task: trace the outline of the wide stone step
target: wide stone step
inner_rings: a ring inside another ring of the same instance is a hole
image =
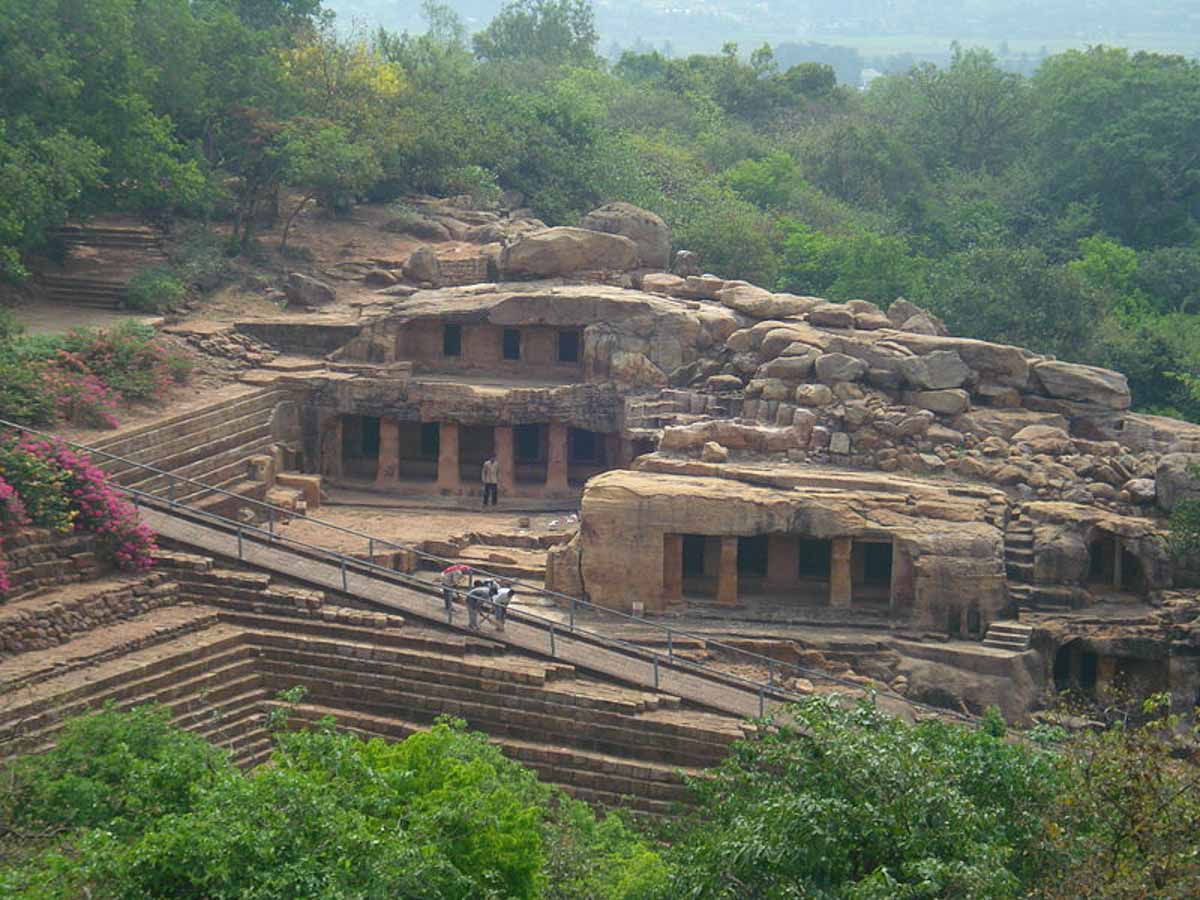
[[[603,685],[574,680],[551,682],[525,680],[538,674],[523,670],[509,671],[498,665],[483,667],[450,658],[408,652],[397,662],[373,659],[368,662],[357,657],[308,654],[299,655],[292,651],[275,648],[262,648],[262,671],[283,677],[290,671],[289,666],[302,660],[314,667],[308,672],[316,674],[317,668],[340,670],[344,673],[339,680],[350,677],[365,684],[373,681],[385,690],[390,684],[389,679],[396,679],[429,696],[449,698],[468,697],[485,700],[494,698],[498,705],[521,705],[530,708],[549,703],[564,707],[607,711],[625,715],[633,715],[657,709],[657,702],[652,696]]]
[[[264,453],[272,447],[274,440],[269,429],[255,429],[259,436],[243,443],[234,444],[210,455],[197,457],[194,461],[180,467],[168,467],[171,474],[178,477],[207,483],[207,478],[216,477],[226,479],[245,472],[249,457]],[[144,492],[165,494],[165,487],[174,480],[166,475],[151,475],[126,482],[127,486]],[[199,487],[175,482],[176,499],[188,496],[190,492],[204,491]]]
[[[245,646],[241,635],[236,628],[215,624],[202,631],[181,636],[89,665],[21,690],[19,695],[9,697],[0,712],[0,727],[27,717],[118,690],[124,685],[156,685],[163,679],[174,680],[176,670],[191,671],[191,667],[206,668],[212,660],[248,657],[254,652]],[[112,647],[120,650],[123,628],[131,623],[122,623],[99,631],[101,637],[112,636]],[[51,649],[70,652],[71,643]],[[95,631],[86,637],[98,635]]]
[[[295,684],[303,684],[315,702],[385,716],[394,715],[425,723],[445,714],[463,718],[474,727],[497,736],[510,736],[528,740],[549,740],[594,751],[632,756],[673,764],[708,766],[720,761],[734,736],[691,730],[695,737],[684,737],[684,729],[665,730],[660,722],[652,722],[643,717],[623,717],[610,713],[546,703],[541,712],[523,709],[518,705],[499,705],[498,697],[457,689],[445,698],[416,693],[427,688],[422,682],[393,678],[388,688],[374,686],[387,678],[355,678],[339,680],[337,669],[294,665],[282,679],[264,675],[265,682],[273,689],[285,689]]]
[[[120,660],[127,658],[135,660],[132,665],[153,670],[159,655],[169,655],[181,640],[201,642],[209,639],[210,629],[217,624],[217,611],[212,608],[184,606],[166,606],[79,634],[71,640],[46,649],[16,655],[0,662],[0,697],[8,698],[0,707],[0,722],[4,721],[5,712],[12,707],[15,691],[20,690],[22,699],[27,703],[39,697],[96,680],[95,672],[112,671],[123,673],[126,667]],[[88,678],[78,673],[85,669],[90,669]]]
[[[242,654],[232,654],[224,659],[211,660],[215,664],[184,672],[166,671],[148,679],[132,680],[60,703],[17,722],[12,730],[23,735],[37,734],[42,739],[57,732],[67,719],[101,708],[107,703],[113,703],[118,710],[156,703],[169,704],[178,714],[187,711],[197,701],[204,706],[222,699],[233,686],[243,685],[253,687],[258,685],[258,675],[252,653]]]
[[[144,465],[168,471],[195,461],[205,455],[245,443],[271,433],[270,414],[264,410],[253,410],[214,424],[203,432],[204,441],[197,441],[197,433],[188,433],[161,442],[152,451],[139,454],[140,458],[126,462],[111,460],[104,467],[110,476],[123,483],[145,475]]]
[[[155,422],[94,443],[95,447],[119,456],[129,457],[141,462],[147,462],[138,453],[148,452],[151,456],[159,447],[177,437],[203,433],[222,422],[242,417],[261,410],[267,417],[277,404],[289,398],[288,392],[276,390],[251,392]]]

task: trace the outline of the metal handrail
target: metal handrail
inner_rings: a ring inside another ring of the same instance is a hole
[[[311,517],[184,476],[1,418],[0,428],[9,428],[53,441],[168,479],[168,497],[114,483],[110,486],[137,501],[154,501],[153,506],[164,503],[173,511],[182,510],[235,529],[239,535],[265,536],[269,543],[287,543],[346,565],[365,570],[374,577],[385,577],[404,586],[440,596],[440,586],[374,563],[376,545],[413,554],[417,559],[442,565],[458,562],[396,542]],[[567,632],[618,647],[644,659],[666,660],[668,665],[697,671],[718,680],[751,688],[759,694],[760,708],[766,695],[793,701],[804,696],[776,684],[776,671],[834,684],[858,691],[863,685],[826,672],[779,660],[718,641],[705,636],[604,607],[573,596],[492,573],[471,564],[472,572],[501,584],[518,586],[522,592],[569,604]],[[242,523],[178,501],[173,494],[176,483],[196,487],[196,494],[219,494],[267,511],[268,529]],[[283,520],[299,519],[327,529],[368,541],[368,560],[278,534],[274,526],[276,516]],[[694,640],[768,669],[768,681],[764,684],[676,655],[673,642],[678,638]],[[646,627],[664,637],[668,648],[665,656],[647,647],[577,625],[575,616],[580,608]],[[564,625],[519,608],[508,612],[510,618],[549,627],[552,633]],[[941,715],[973,722],[975,717],[905,698],[904,703]]]

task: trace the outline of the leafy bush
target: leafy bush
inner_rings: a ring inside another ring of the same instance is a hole
[[[864,702],[848,709],[837,698],[815,698],[791,708],[791,721],[778,721],[755,739],[741,743],[711,778],[696,781],[700,815],[669,856],[675,864],[675,896],[728,897],[842,896],[847,897],[1017,897],[1022,884],[1040,874],[1038,850],[1044,834],[1042,818],[1060,786],[1058,769],[1047,754],[1011,744],[985,733],[938,722],[911,727]]]
[[[11,436],[0,442],[0,475],[15,492],[32,523],[60,532],[83,531],[96,535],[101,551],[111,556],[121,569],[138,571],[150,568],[155,547],[153,531],[138,521],[136,510],[109,482],[106,474],[84,457],[62,444],[29,436],[18,438]]]
[[[126,307],[139,312],[157,313],[166,312],[180,304],[186,296],[187,288],[170,270],[161,268],[143,269],[132,277],[128,285],[126,299]]]
[[[124,715],[110,710],[73,727],[58,750],[20,762],[9,808],[22,804],[21,824],[62,824],[94,828],[73,841],[73,865],[59,865],[62,857],[49,852],[17,870],[0,871],[0,885],[38,886],[48,896],[139,897],[374,897],[477,898],[589,897],[612,900],[654,897],[665,884],[665,866],[658,854],[617,816],[600,823],[586,806],[563,797],[462,724],[444,721],[399,743],[366,742],[324,726],[313,732],[279,734],[273,765],[249,776],[232,769],[217,751],[199,752],[194,739],[168,727],[165,711],[143,710]]]

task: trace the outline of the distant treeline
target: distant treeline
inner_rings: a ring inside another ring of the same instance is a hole
[[[425,34],[339,30],[315,0],[0,1],[0,271],[20,279],[24,259],[67,214],[109,208],[232,221],[231,254],[253,244],[257,213],[285,195],[284,222],[309,203],[335,214],[357,200],[389,201],[413,191],[474,194],[483,203],[513,191],[550,223],[568,223],[604,200],[625,199],[661,213],[673,228],[677,246],[698,250],[711,270],[791,291],[888,302],[900,294],[935,309],[957,331],[1121,369],[1129,373],[1139,407],[1200,417],[1196,372],[1200,371],[1200,65],[1183,58],[1101,47],[1049,56],[1030,78],[1004,69],[988,51],[959,48],[943,68],[925,64],[875,80],[865,92],[841,83],[839,60],[801,62],[765,47],[672,59],[654,51],[601,60],[593,11],[586,0],[515,0],[473,36],[450,8],[427,2]]]

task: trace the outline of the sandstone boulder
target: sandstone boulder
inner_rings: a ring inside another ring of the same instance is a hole
[[[626,237],[635,245],[639,262],[642,267],[666,270],[670,261],[671,234],[668,227],[662,218],[652,212],[625,202],[613,202],[596,209],[584,216],[580,223],[581,228]]]
[[[420,283],[426,282],[436,284],[440,278],[440,263],[435,252],[431,247],[423,245],[414,250],[404,265],[403,270],[405,277],[412,281]]]
[[[1128,481],[1122,486],[1122,490],[1127,493],[1131,502],[1138,504],[1147,504],[1154,503],[1157,497],[1156,482],[1151,478],[1135,478]]]
[[[850,329],[854,327],[854,311],[844,304],[824,303],[812,308],[808,313],[809,323],[822,327]]]
[[[617,351],[612,354],[610,361],[610,374],[614,382],[629,385],[666,386],[668,382],[667,374],[640,352]]]
[[[689,250],[679,250],[675,255],[672,270],[676,275],[684,278],[701,275],[703,272],[698,254]]]
[[[736,391],[741,391],[743,387],[741,379],[734,375],[720,374],[708,378],[706,384],[706,388],[709,392],[718,393]]]
[[[841,353],[829,353],[818,357],[815,364],[816,373],[820,381],[827,384],[842,382],[855,381],[864,375],[867,369],[867,364],[861,360]]]
[[[1125,376],[1112,370],[1058,361],[1040,361],[1033,366],[1034,373],[1046,392],[1050,397],[1092,404],[1118,410],[1128,409],[1131,402],[1129,387]]]
[[[819,408],[828,406],[833,403],[833,393],[829,387],[823,384],[804,384],[795,389],[794,402],[801,406]]]
[[[286,286],[286,294],[289,304],[307,307],[323,306],[333,302],[336,298],[336,292],[331,286],[315,278],[301,273],[294,272],[288,275]]]
[[[1188,453],[1171,453],[1163,456],[1159,461],[1155,475],[1157,502],[1162,509],[1170,512],[1182,501],[1200,499],[1200,479],[1191,473],[1200,463],[1200,454]]]
[[[919,391],[911,395],[911,403],[920,408],[944,415],[956,415],[965,412],[970,406],[969,396],[966,391],[959,389],[945,389],[941,390]]]
[[[1073,452],[1075,448],[1069,434],[1061,428],[1048,425],[1029,425],[1012,435],[1011,439],[1012,443],[1026,446],[1035,453],[1054,455]]]
[[[758,370],[759,377],[775,378],[797,382],[803,380],[812,372],[818,354],[810,349],[810,353],[802,356],[782,356],[766,363]]]
[[[706,299],[715,300],[719,298],[719,293],[727,286],[725,280],[712,275],[702,274],[702,275],[686,276],[683,291],[684,296],[700,299]]]
[[[671,295],[681,292],[686,281],[679,276],[666,273],[650,273],[643,276],[641,286],[642,290],[652,293]]]
[[[503,249],[499,262],[501,273],[508,277],[518,276],[551,277],[586,271],[626,271],[635,267],[637,260],[637,246],[627,237],[582,228],[555,227],[522,235]]]
[[[723,305],[750,318],[763,319],[776,319],[784,317],[798,316],[808,311],[821,301],[789,294],[774,294],[756,286],[738,283],[726,286],[720,293],[719,298]]]
[[[437,242],[445,242],[453,239],[450,230],[442,223],[432,218],[416,213],[402,216],[388,222],[382,226],[383,230],[392,233],[408,235],[422,239]]]
[[[972,373],[955,350],[938,350],[922,356],[900,358],[897,364],[900,372],[908,383],[922,390],[938,390],[960,387]]]
[[[701,453],[701,460],[705,462],[713,462],[718,463],[727,461],[729,458],[729,451],[720,444],[714,441],[708,441],[703,445]]]

